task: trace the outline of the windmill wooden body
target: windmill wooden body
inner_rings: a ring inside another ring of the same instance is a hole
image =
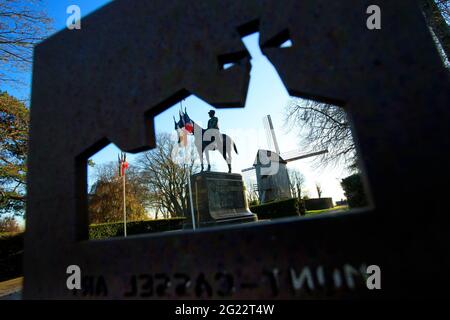
[[[270,201],[290,198],[292,197],[288,172],[286,165],[287,163],[280,155],[273,151],[260,149],[257,154],[254,164],[254,168],[256,172],[257,186],[260,203],[270,202]]]
[[[244,172],[255,170],[257,183],[257,189],[260,203],[265,203],[277,200],[292,198],[291,189],[291,185],[287,168],[287,163],[298,160],[320,155],[329,152],[325,150],[303,154],[298,150],[291,151],[284,154],[280,152],[273,125],[270,115],[263,117],[263,122],[265,129],[269,148],[273,147],[276,151],[262,149],[258,150],[253,166],[242,170]]]

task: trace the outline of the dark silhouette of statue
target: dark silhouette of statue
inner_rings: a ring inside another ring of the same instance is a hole
[[[219,118],[215,117],[215,112],[214,110],[210,110],[208,113],[210,117],[209,121],[208,119],[208,124],[207,129],[215,129],[219,130],[218,123],[218,119]]]
[[[215,112],[211,109],[208,113],[210,117],[207,129],[203,128],[191,119],[186,112],[180,112],[180,119],[177,123],[175,120],[175,130],[183,128],[195,137],[194,142],[195,145],[201,160],[201,171],[204,171],[203,158],[203,154],[205,154],[208,166],[207,171],[211,171],[211,167],[209,157],[209,151],[219,151],[222,155],[228,166],[228,172],[231,173],[232,150],[237,154],[237,149],[233,140],[228,135],[219,133],[218,122],[218,118],[214,116]],[[181,142],[180,132],[178,131],[178,141]]]

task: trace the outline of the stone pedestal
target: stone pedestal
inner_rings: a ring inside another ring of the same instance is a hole
[[[191,183],[194,211],[196,226],[202,228],[208,226],[232,223],[252,222],[257,220],[257,216],[249,210],[241,174],[214,172],[202,172],[191,176]],[[192,228],[192,220],[190,208],[189,206],[186,215],[186,221],[185,228]]]

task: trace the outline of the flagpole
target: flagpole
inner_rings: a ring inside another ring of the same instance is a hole
[[[193,202],[191,186],[190,173],[188,169],[187,174],[188,186],[189,190],[190,204],[191,214],[192,220],[193,230],[196,230],[195,219],[194,211],[193,206]]]
[[[184,154],[184,163],[187,167],[186,173],[187,177],[186,178],[188,185],[189,198],[192,222],[192,226],[194,231],[196,230],[195,216],[194,212],[193,201],[191,183],[189,166],[188,157],[189,138],[190,137],[186,136],[186,144],[183,146],[185,147]],[[176,129],[185,130],[181,128],[183,127],[178,126],[176,122],[174,116],[175,128]],[[180,101],[180,105],[181,109],[180,114],[180,120],[181,122],[182,102],[183,101]],[[183,143],[180,144],[183,145]]]
[[[189,142],[187,145],[184,151],[185,153],[185,162],[187,166],[188,170],[186,172],[188,185],[188,189],[190,202],[190,206],[192,222],[193,230],[196,230],[195,217],[193,205],[193,201],[191,183],[190,176],[190,172],[187,160],[187,155]]]
[[[122,152],[118,157],[119,165],[119,176],[122,177],[123,185],[123,207],[124,233],[124,237],[127,237],[127,231],[126,210],[126,188],[125,169],[128,168],[128,164],[126,161],[126,154]]]
[[[125,191],[126,184],[125,175],[125,171],[124,169],[123,176],[123,206],[124,224],[124,237],[127,237],[127,229],[126,212],[126,189]]]

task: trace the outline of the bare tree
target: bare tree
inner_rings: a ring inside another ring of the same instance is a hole
[[[255,185],[250,183],[253,181],[249,181],[248,186],[246,186],[246,192],[247,200],[249,205],[255,205],[259,204],[259,197],[257,189],[257,187],[253,186]]]
[[[450,0],[421,0],[420,2],[424,16],[425,16],[427,23],[435,35],[441,46],[447,58],[450,59],[450,31],[449,27],[450,21]]]
[[[107,164],[97,166],[96,169],[97,180],[91,188],[89,196],[89,217],[90,223],[98,223],[122,221],[123,217],[123,186],[122,179],[119,175],[118,163],[112,162]],[[141,183],[138,170],[131,165],[126,172],[126,200],[127,220],[132,221],[146,219],[147,217],[145,205],[147,196],[147,190]]]
[[[305,178],[303,174],[298,170],[294,169],[289,169],[288,171],[290,183],[291,185],[291,189],[293,196],[299,199],[303,198],[303,190],[305,182]]]
[[[315,186],[318,194],[318,198],[321,198],[322,194],[322,188],[320,184],[318,183],[317,182]]]
[[[344,109],[334,105],[320,103],[316,101],[292,97],[285,109],[285,122],[291,128],[295,127],[301,137],[299,141],[303,149],[313,149],[310,151],[320,151],[326,149],[329,152],[315,158],[316,164],[325,166],[325,165],[342,163],[352,169],[357,169],[357,163],[356,148],[353,139],[350,124]]]
[[[0,72],[0,81],[16,81],[14,74],[25,71],[29,71],[32,60],[32,51],[34,46],[48,36],[52,30],[51,21],[44,9],[42,0],[0,0],[0,59],[1,63]]]
[[[196,153],[193,147],[186,149],[189,154],[189,160],[185,163],[177,163],[173,158],[173,153],[177,143],[166,133],[162,133],[157,136],[157,146],[153,149],[143,154],[138,160],[141,173],[140,174],[142,183],[149,189],[148,206],[155,210],[155,216],[162,214],[164,218],[184,216],[188,209],[188,201],[187,182],[186,180],[187,174],[192,174],[195,169],[199,166],[195,164]]]

